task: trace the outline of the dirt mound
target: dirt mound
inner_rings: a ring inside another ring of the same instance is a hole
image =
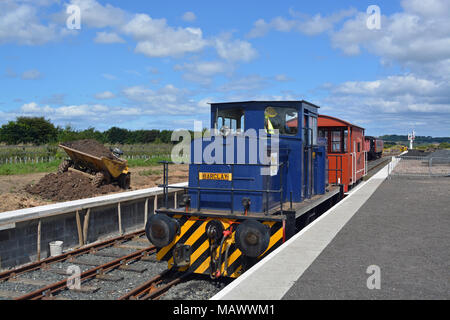
[[[16,210],[26,208],[34,207],[47,204],[51,202],[44,200],[40,199],[34,196],[23,193],[24,194],[7,193],[2,195],[2,201],[0,201],[0,213],[5,211]]]
[[[91,184],[91,180],[87,177],[81,174],[74,172],[66,172],[62,174],[51,173],[45,176],[37,183],[33,185],[29,185],[25,187],[25,191],[29,192],[30,194],[37,195],[45,199],[56,201],[66,201],[92,197],[98,195],[121,191],[120,187],[110,184],[101,186],[97,188]]]
[[[116,159],[110,150],[99,142],[95,140],[89,139],[85,139],[83,140],[79,140],[62,143],[60,144],[62,145],[76,150],[85,153],[101,158],[101,157],[105,157],[111,159]]]

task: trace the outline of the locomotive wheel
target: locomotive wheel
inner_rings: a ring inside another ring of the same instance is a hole
[[[105,179],[105,174],[102,172],[97,172],[92,180],[92,185],[98,188],[99,187],[100,187]]]
[[[61,162],[58,168],[57,173],[60,174],[64,173],[64,172],[68,171],[69,167],[72,165],[71,161],[67,160],[65,160]]]

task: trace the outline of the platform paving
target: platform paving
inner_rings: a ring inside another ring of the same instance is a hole
[[[450,178],[395,178],[386,180],[382,184],[296,282],[295,282],[282,299],[450,299]],[[379,267],[380,274],[379,290],[375,286],[374,270],[366,270],[370,265]],[[367,285],[369,279],[369,286],[375,288],[369,289]]]

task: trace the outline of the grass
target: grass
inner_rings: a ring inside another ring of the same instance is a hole
[[[170,158],[171,157],[164,157],[160,156],[162,157],[157,157],[146,159],[128,159],[128,164],[130,168],[137,167],[157,166],[156,165],[162,166],[163,165],[158,162],[163,161],[171,161]]]
[[[55,161],[40,163],[22,163],[4,164],[0,164],[0,175],[14,175],[36,173],[49,173],[56,172],[61,161],[62,160],[53,160]],[[166,157],[154,157],[156,158],[142,159],[129,159],[128,164],[130,168],[140,167],[157,166],[161,166],[163,165],[157,162],[162,161],[170,161],[170,158]],[[147,175],[158,174],[156,169],[152,174],[152,169],[144,171],[148,171]]]
[[[0,165],[0,175],[16,175],[20,174],[41,173],[45,173],[56,172],[58,167],[60,163],[60,160],[56,160],[51,162],[37,163],[25,163],[3,164]]]

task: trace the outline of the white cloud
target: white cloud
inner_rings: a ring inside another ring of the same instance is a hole
[[[287,82],[292,80],[291,78],[284,74],[277,74],[279,75],[275,75],[274,80],[280,82]]]
[[[417,70],[423,68],[425,64],[435,64],[450,60],[450,19],[450,3],[445,0],[434,0],[430,2],[408,1],[402,2],[403,12],[395,13],[389,16],[381,15],[381,28],[377,30],[369,30],[366,26],[367,15],[361,11],[354,18],[347,21],[343,24],[342,28],[331,35],[332,45],[349,55],[359,54],[363,48],[379,56],[385,61],[395,61],[406,67],[413,68]]]
[[[115,33],[105,32],[97,32],[96,36],[94,40],[95,42],[100,43],[108,44],[115,43],[123,43],[126,41],[123,39]]]
[[[224,35],[215,39],[215,47],[219,56],[224,59],[228,61],[233,62],[241,61],[248,62],[256,58],[258,55],[256,51],[249,42],[237,39],[238,40],[231,39],[231,35]]]
[[[21,74],[21,79],[26,80],[36,80],[42,78],[42,74],[37,70],[35,69],[30,70],[26,71]]]
[[[10,68],[6,68],[5,73],[5,77],[10,78],[15,78],[17,77],[17,73],[12,69]]]
[[[176,70],[185,70],[192,73],[202,76],[211,76],[219,73],[223,73],[227,71],[227,67],[225,63],[218,61],[200,61],[192,63],[186,63],[183,65],[177,65],[173,68]]]
[[[126,23],[129,18],[130,14],[124,10],[113,6],[109,4],[102,5],[95,0],[71,0],[70,4],[79,6],[81,13],[81,28],[85,26],[97,28],[114,27],[119,27]],[[67,20],[67,15],[64,10],[61,14],[60,20]]]
[[[369,123],[371,128],[397,128],[411,124],[421,125],[424,132],[448,131],[450,106],[450,19],[450,2],[445,0],[433,0],[425,2],[417,0],[401,1],[403,11],[387,15],[381,15],[381,30],[371,30],[367,29],[367,15],[365,11],[357,13],[355,9],[344,10],[325,16],[318,14],[311,16],[290,10],[290,17],[277,17],[268,20],[260,19],[256,21],[247,36],[251,38],[261,37],[273,30],[280,32],[296,32],[311,36],[325,33],[330,37],[331,45],[347,55],[358,55],[364,50],[378,57],[383,66],[400,67],[401,73],[370,81],[349,81],[339,84],[321,86],[329,96],[323,100],[323,112],[334,111],[337,116]],[[221,90],[242,91],[263,88],[267,80],[253,75],[248,82],[238,79],[222,86]],[[276,75],[272,80],[283,81],[284,75]]]
[[[105,99],[110,99],[115,98],[115,94],[109,91],[105,91],[103,92],[102,92],[95,94],[95,98],[98,99],[102,100]]]
[[[325,89],[330,93],[322,102],[326,107],[322,109],[322,113],[336,116],[346,119],[359,119],[359,124],[368,124],[364,127],[369,128],[369,133],[373,130],[378,130],[379,134],[396,133],[404,133],[413,126],[422,132],[422,135],[440,135],[448,130],[450,123],[450,87],[448,83],[435,79],[425,79],[412,74],[390,76],[372,81],[350,81],[335,85],[327,84]]]
[[[220,74],[230,74],[234,68],[229,64],[225,63],[221,61],[196,61],[191,63],[185,63],[182,65],[175,65],[174,70],[183,72],[183,78],[188,81],[192,81],[201,84],[205,85],[209,85],[212,81],[214,76]]]
[[[21,108],[21,111],[26,112],[37,112],[41,111],[41,110],[35,102],[31,102],[31,103],[24,104]]]
[[[191,22],[195,21],[197,17],[196,16],[193,12],[187,11],[189,12],[184,13],[182,17],[183,20],[189,22]]]
[[[172,115],[188,115],[197,114],[199,110],[196,104],[196,99],[192,99],[192,93],[186,89],[180,89],[170,84],[155,90],[153,90],[143,86],[135,86],[126,88],[123,90],[123,94],[128,100],[129,98],[131,104],[136,105],[142,110],[142,114],[151,115],[157,114]]]
[[[124,33],[132,36],[137,42],[135,52],[143,54],[150,57],[165,57],[169,56],[176,57],[180,57],[186,53],[197,52],[203,49],[207,43],[203,38],[201,29],[197,28],[175,28],[168,26],[165,19],[153,19],[146,14],[136,14],[130,21],[121,28]]]
[[[447,88],[443,83],[439,83],[432,80],[418,78],[412,74],[401,76],[389,76],[381,80],[369,81],[349,81],[342,84],[338,85],[332,89],[334,93],[344,94],[377,96],[381,95],[398,96],[409,94],[413,94],[419,96],[437,96],[446,93]]]
[[[101,75],[103,76],[102,77],[108,80],[116,80],[118,79],[115,75],[107,74],[109,73],[105,73]]]
[[[39,45],[56,40],[68,33],[52,23],[46,25],[41,22],[38,17],[37,9],[31,5],[23,4],[18,5],[15,2],[8,1],[4,2],[0,2],[0,44],[5,43],[15,43],[23,45]]]
[[[48,105],[41,105],[41,106],[34,102],[30,102],[21,106],[17,115],[28,116],[43,116],[57,122],[64,121],[83,123],[87,123],[95,121],[105,121],[105,115],[111,120],[123,118],[125,116],[130,118],[138,116],[142,111],[137,108],[115,107],[108,106],[101,104],[90,104],[70,105],[66,105],[58,107],[52,107]]]
[[[310,36],[319,34],[324,32],[331,31],[334,27],[334,25],[346,18],[355,14],[356,10],[354,9],[349,9],[347,10],[342,10],[327,16],[323,16],[319,14],[312,16],[291,10],[288,11],[293,18],[276,17],[267,22],[263,19],[258,19],[254,24],[253,29],[246,35],[250,38],[254,38],[261,37],[268,33],[271,30],[275,30],[281,32],[288,32],[295,31]]]
[[[219,87],[220,91],[230,92],[235,91],[252,91],[256,90],[257,91],[261,90],[269,85],[269,82],[267,78],[260,75],[249,75],[244,77],[232,80]]]

